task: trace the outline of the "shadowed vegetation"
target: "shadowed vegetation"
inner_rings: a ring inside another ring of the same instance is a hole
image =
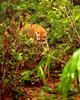
[[[78,100],[80,93],[79,95],[80,89],[80,57],[80,4],[79,0],[4,0],[0,0],[0,81],[1,79],[0,85],[0,89],[1,93],[0,96],[1,100],[8,100],[6,99],[15,100],[29,100],[27,99],[38,100],[69,99],[74,99]],[[47,31],[46,36],[42,37],[38,38],[38,32],[33,31],[34,35],[35,36],[31,36],[30,31],[31,31],[29,26],[35,24],[41,25],[40,29],[34,29],[40,31],[41,34],[42,27]],[[41,38],[45,38],[49,46],[49,48],[48,48],[40,42],[42,44],[38,44]]]

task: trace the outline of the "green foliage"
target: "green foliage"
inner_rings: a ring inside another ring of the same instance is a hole
[[[70,49],[70,53],[71,53],[77,48],[80,46],[80,6],[73,6],[70,2],[70,0],[5,0],[1,2],[0,3],[0,64],[1,68],[0,73],[3,74],[2,79],[3,82],[6,86],[9,82],[15,88],[17,88],[17,84],[19,83],[19,79],[18,79],[21,74],[20,73],[22,72],[22,82],[30,80],[34,81],[35,83],[40,77],[45,85],[46,79],[46,73],[50,74],[49,73],[52,61],[56,62],[54,61],[65,63],[65,61],[64,60],[68,57],[64,57],[65,52],[68,52]],[[80,67],[79,69],[80,64],[80,60],[79,53],[80,55],[80,50],[79,50],[75,52],[69,61],[66,65],[62,75],[62,81],[60,86],[60,90],[62,90],[62,92],[65,96],[68,92],[69,88],[72,81],[77,80],[77,84],[79,85],[78,83],[80,76]],[[48,41],[50,48],[48,52],[45,47],[44,51],[43,49],[42,51],[42,47],[38,45],[36,45],[36,41],[33,38],[26,36],[26,32],[29,31],[25,28],[26,29],[22,32],[20,32],[19,29],[20,22],[22,22],[22,28],[28,23],[37,23],[43,26],[48,32]],[[10,31],[8,35],[8,37],[9,45],[8,43],[4,49],[4,40],[2,40],[6,37],[3,35],[5,30],[10,29],[14,26],[11,24],[13,19],[15,19],[16,23],[16,25],[12,30],[16,32],[11,33]],[[27,70],[23,68],[24,66],[26,67],[28,66],[24,64],[27,62],[32,63],[32,62],[36,63],[36,61],[35,60],[39,57],[36,55],[41,55],[42,57],[41,61],[34,65],[34,69],[30,70]],[[11,5],[12,5],[13,11],[14,15],[13,13],[12,19],[9,19],[6,14],[6,8]],[[13,76],[13,80],[11,77],[11,80],[6,76],[11,75]],[[41,99],[48,99],[50,98],[45,96],[41,96],[44,97]],[[22,71],[18,72],[20,67],[21,68],[22,68],[23,71]],[[17,33],[16,37],[15,35],[14,37],[14,33]],[[51,99],[55,98],[52,95]],[[40,54],[44,53],[43,54],[43,55]],[[16,74],[17,72],[18,76]]]
[[[23,82],[27,80],[32,80],[31,77],[32,74],[34,73],[36,76],[36,78],[34,76],[36,82],[36,79],[40,78],[41,78],[44,84],[46,83],[46,75],[47,73],[49,77],[50,71],[49,73],[51,66],[51,64],[54,58],[54,60],[59,60],[55,58],[57,57],[55,56],[54,55],[56,51],[56,56],[58,52],[56,50],[54,51],[50,51],[45,54],[39,63],[35,68],[30,71],[23,71],[22,76],[22,78]],[[25,75],[25,73],[26,73],[26,74]]]
[[[8,79],[4,79],[3,82],[4,85],[8,84],[10,80]]]
[[[36,78],[34,76],[35,80],[36,82],[36,79],[40,78],[41,78],[44,84],[46,83],[46,74],[50,75],[51,62],[52,64],[53,60],[56,61],[58,61],[64,63],[63,59],[62,61],[61,58],[62,60],[61,56],[63,54],[70,48],[70,45],[68,44],[63,44],[56,47],[58,48],[54,50],[50,50],[46,52],[45,53],[42,58],[38,65],[34,67],[35,68],[31,70],[29,74],[27,73],[30,71],[24,71],[22,75],[22,80],[24,81],[28,80],[32,80],[31,77],[31,76],[34,72],[36,76]],[[59,53],[61,54],[60,56]],[[59,52],[61,51],[61,53]],[[27,74],[24,74],[25,73]]]
[[[24,71],[22,74],[22,80],[24,81],[30,79],[28,80],[32,79],[30,77],[34,72],[36,76],[36,78],[41,78],[44,84],[46,83],[46,73],[48,72],[49,75],[49,70],[52,58],[52,54],[51,56],[50,53],[48,55],[43,57],[40,62],[36,67],[36,68],[31,71]],[[36,81],[36,80],[35,79],[35,81]]]
[[[80,20],[79,22],[80,17],[79,12],[80,7],[79,6],[75,7],[74,5],[74,8],[68,0],[63,1],[65,0],[58,1],[60,0],[53,1],[45,0],[34,1],[34,0],[31,1],[27,0],[28,1],[24,0],[25,1],[19,0],[21,1],[11,2],[7,3],[6,1],[1,4],[1,8],[3,11],[4,6],[6,5],[7,8],[7,5],[11,4],[13,6],[15,13],[16,11],[15,15],[18,16],[18,15],[20,16],[22,12],[29,13],[31,13],[31,16],[29,21],[33,23],[38,23],[45,27],[49,30],[48,34],[49,44],[53,44],[55,40],[61,38],[61,37],[66,35],[68,36],[68,40],[71,42],[73,42],[75,38],[75,35],[77,35],[76,39],[78,39],[79,34],[80,30],[79,26],[80,24]],[[72,35],[73,33],[73,37]]]
[[[13,50],[12,55],[13,58],[18,61],[22,61],[23,60],[22,53],[18,52],[15,52],[15,50]]]
[[[63,71],[61,79],[61,84],[60,82],[59,88],[63,95],[66,96],[67,95],[71,85],[72,80],[73,82],[77,81],[77,86],[79,90],[80,88],[80,49],[78,49],[73,55],[65,66]]]
[[[23,82],[27,80],[31,80],[30,74],[31,75],[34,73],[32,71],[28,70],[23,72],[22,73],[22,80]]]
[[[30,71],[27,70],[27,71],[24,71],[22,72],[22,80],[23,82],[27,80],[33,80],[33,78],[36,80],[34,82],[36,82],[36,81],[38,78],[41,78],[43,82],[45,84],[46,79],[45,79],[45,74],[42,68],[45,63],[45,60],[41,60],[41,62],[39,64],[36,68]],[[33,77],[31,75],[33,75]],[[33,74],[34,74],[34,75]],[[35,76],[36,75],[36,76]]]

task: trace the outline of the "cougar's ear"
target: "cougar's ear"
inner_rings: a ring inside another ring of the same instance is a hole
[[[47,33],[46,31],[44,37],[47,38]]]
[[[46,35],[49,33],[45,32]]]
[[[38,32],[35,32],[36,37],[38,37],[39,36]]]
[[[38,33],[39,32],[35,32],[36,38],[39,42],[40,38],[40,37]]]

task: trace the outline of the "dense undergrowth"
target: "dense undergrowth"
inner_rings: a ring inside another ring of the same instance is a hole
[[[56,83],[56,79],[60,80],[61,73],[64,66],[72,55],[76,50],[76,49],[80,48],[80,5],[75,5],[75,6],[68,0],[17,0],[3,0],[5,1],[0,1],[0,50],[0,80],[1,80],[0,84],[1,92],[0,96],[2,95],[4,99],[5,97],[4,93],[10,97],[16,94],[17,94],[15,98],[18,98],[20,94],[20,96],[24,96],[25,94],[23,89],[21,88],[26,84],[31,84],[29,85],[36,84],[40,84],[41,86],[44,85],[46,89],[43,90],[49,91],[47,90],[51,88],[46,86],[47,81],[53,81],[53,83]],[[26,27],[28,26],[28,23],[35,23],[39,24],[45,28],[47,30],[48,34],[48,38],[49,50],[48,50],[40,45],[38,45],[35,39],[27,35],[26,37],[26,34],[28,31]],[[69,79],[72,77],[69,77],[67,82],[69,83],[69,80],[74,81],[76,81],[74,85],[72,81],[72,87],[66,91],[63,90],[63,94],[68,94],[68,91],[69,90],[74,92],[74,86],[77,90],[80,89],[80,70],[78,70],[78,80],[77,78]],[[54,98],[59,98],[55,95],[58,95],[60,99],[61,98],[61,94],[59,94],[57,89],[53,89],[49,90],[53,95],[51,95],[51,100]],[[74,66],[72,67],[71,63],[75,62],[73,60],[69,63],[65,67],[65,70],[71,66],[72,69],[75,68],[73,67],[77,68],[77,62],[79,65],[80,58],[80,56],[78,60],[76,60],[76,61]],[[64,70],[63,74],[65,77],[62,78],[62,90],[65,86],[63,84],[64,78],[67,78],[66,74],[70,74],[68,72],[73,70],[66,70],[68,71],[66,72]],[[49,96],[42,96],[42,92],[38,93],[43,97],[41,100],[49,100]],[[76,72],[76,68],[70,75],[74,74],[75,77],[77,77]],[[75,84],[79,85],[77,89],[75,85]],[[65,83],[69,86],[70,84]],[[74,58],[77,59],[76,57]]]

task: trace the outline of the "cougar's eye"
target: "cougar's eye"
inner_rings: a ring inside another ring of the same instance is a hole
[[[45,38],[46,38],[46,36],[42,37]]]

